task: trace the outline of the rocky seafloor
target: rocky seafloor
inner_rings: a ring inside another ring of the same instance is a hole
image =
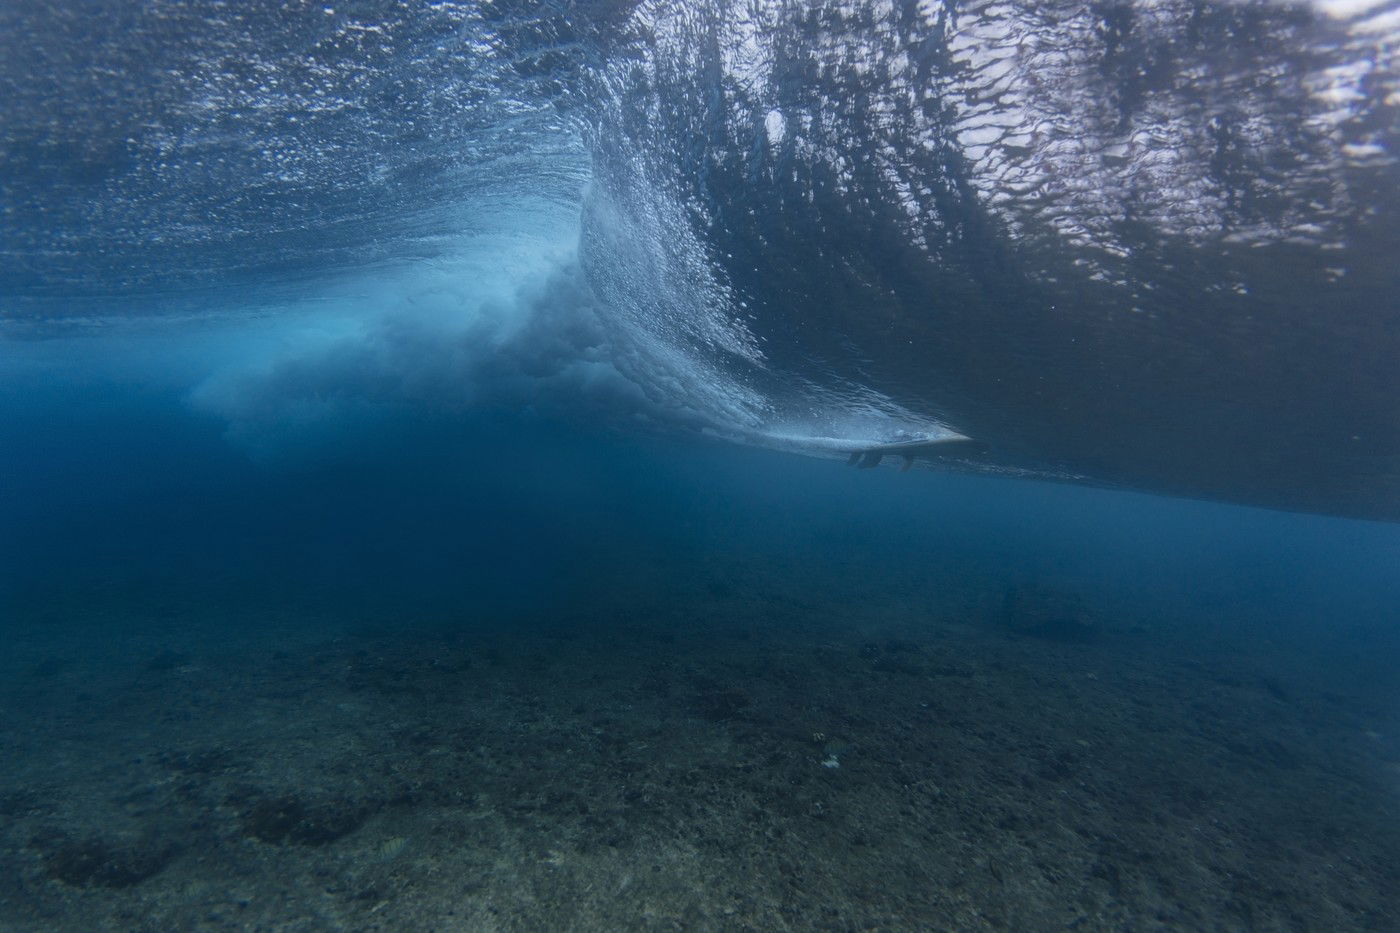
[[[601,589],[568,608],[509,616],[310,618],[287,609],[216,609],[197,600],[114,609],[97,593],[73,593],[13,619],[0,688],[0,925],[6,930],[1252,930],[1400,930],[1400,703],[1387,703],[1389,686],[1315,674],[1305,650],[1278,643],[1210,640],[1031,588],[935,599],[911,585],[837,594],[792,577],[779,586],[752,568],[708,572],[683,585]]]

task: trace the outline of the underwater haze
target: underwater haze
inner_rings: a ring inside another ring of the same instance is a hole
[[[1388,0],[435,2],[9,1],[0,7],[0,922],[4,930],[1400,930],[1400,128],[1400,5]]]

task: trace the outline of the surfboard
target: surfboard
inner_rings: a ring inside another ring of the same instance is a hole
[[[865,469],[878,467],[886,455],[896,455],[903,458],[901,472],[909,470],[918,458],[933,460],[949,456],[973,456],[986,452],[989,446],[984,443],[961,435],[947,435],[934,438],[919,438],[854,449],[850,453],[848,460],[849,465]]]

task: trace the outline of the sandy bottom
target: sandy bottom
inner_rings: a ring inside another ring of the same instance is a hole
[[[1107,616],[1061,625],[1018,596],[1022,619],[970,604],[933,610],[906,592],[816,598],[733,576],[715,575],[665,593],[617,594],[588,608],[503,621],[383,619],[371,624],[175,605],[119,618],[78,597],[38,620],[17,620],[0,687],[0,923],[5,930],[907,930],[1400,929],[1400,707],[1310,679],[1247,651],[1193,650]]]

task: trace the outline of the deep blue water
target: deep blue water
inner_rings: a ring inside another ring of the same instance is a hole
[[[1400,247],[1400,8],[1389,2],[797,3],[27,3],[0,9],[0,640],[12,647],[0,665],[0,927],[18,929],[1397,929],[1400,910],[1400,306],[1393,258]],[[850,452],[954,433],[980,443],[900,470],[848,468]]]

